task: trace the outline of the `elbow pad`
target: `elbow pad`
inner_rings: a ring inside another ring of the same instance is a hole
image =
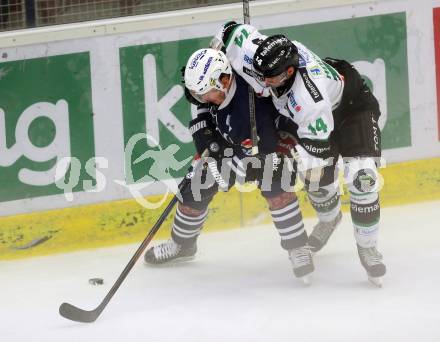
[[[317,158],[326,159],[330,158],[334,156],[334,149],[331,145],[329,140],[324,141],[318,140],[314,140],[303,138],[304,139],[300,139],[299,144],[311,155]]]

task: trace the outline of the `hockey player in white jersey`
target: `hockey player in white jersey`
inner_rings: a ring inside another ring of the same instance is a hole
[[[189,129],[192,134],[196,149],[199,154],[209,148],[211,157],[215,159],[214,164],[209,163],[209,171],[217,175],[216,182],[201,189],[199,199],[196,194],[198,185],[192,178],[191,185],[182,192],[172,227],[171,239],[149,249],[144,258],[148,264],[163,264],[195,257],[197,238],[208,215],[208,205],[219,190],[226,191],[239,179],[246,181],[257,181],[262,195],[266,200],[281,241],[281,246],[288,254],[295,276],[302,279],[307,285],[310,281],[309,275],[314,269],[311,250],[307,244],[308,240],[297,198],[294,192],[284,192],[281,180],[284,159],[277,156],[278,134],[273,120],[276,110],[270,98],[256,98],[255,104],[257,131],[260,138],[258,145],[260,152],[258,157],[248,157],[249,150],[247,143],[250,139],[248,87],[247,82],[233,71],[225,55],[220,51],[212,49],[202,49],[197,51],[189,58],[184,75],[186,93],[191,102],[199,104],[197,117],[190,122]],[[223,178],[223,171],[227,165],[234,171]],[[209,174],[206,169],[202,178],[204,185]],[[249,166],[250,159],[261,166]],[[201,104],[210,104],[209,108]],[[269,181],[265,185],[264,177]]]
[[[229,22],[223,26],[210,44],[224,50],[234,69],[262,96],[270,95],[277,109],[284,116],[278,119],[279,126],[291,126],[289,131],[294,134],[298,144],[297,149],[305,164],[316,165],[316,160],[333,161],[323,168],[318,186],[305,179],[309,198],[318,215],[319,221],[309,238],[309,243],[315,252],[319,251],[327,242],[342,217],[337,173],[335,169],[337,157],[342,156],[344,161],[344,176],[350,192],[350,205],[356,243],[361,263],[366,270],[370,281],[377,285],[381,285],[381,277],[386,273],[386,268],[382,261],[382,255],[377,251],[380,211],[378,190],[379,186],[376,159],[381,156],[380,131],[377,123],[380,113],[378,102],[355,68],[344,60],[322,59],[299,42],[290,40],[283,35],[265,36],[249,25],[240,25],[234,22]]]

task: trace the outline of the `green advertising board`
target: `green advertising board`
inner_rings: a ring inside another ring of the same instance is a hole
[[[345,59],[351,62],[364,61],[372,63],[377,59],[383,60],[385,66],[387,118],[383,132],[382,149],[392,149],[411,145],[407,56],[406,20],[405,13],[391,14],[288,27],[276,28],[262,32],[266,34],[282,33],[303,43],[322,57],[328,56]],[[181,74],[180,69],[195,50],[208,46],[211,37],[125,47],[120,49],[121,81],[123,106],[124,138],[126,144],[132,135],[141,132],[155,135],[162,148],[174,143],[182,147],[176,155],[177,159],[183,159],[194,151],[191,141],[176,137],[176,123],[169,120],[172,116],[182,125],[186,125],[191,118],[190,106],[184,97],[181,82]],[[149,160],[132,167],[135,180],[141,178],[151,165]],[[146,149],[154,147],[144,142],[137,145],[132,156],[132,160],[137,159]],[[183,176],[185,168],[178,172],[169,172],[173,176]],[[159,120],[164,110],[168,119]],[[151,132],[152,122],[155,126]],[[180,87],[180,92],[175,88]]]
[[[191,111],[189,103],[185,100],[180,68],[185,65],[188,58],[195,50],[208,46],[209,38],[204,39],[193,39],[162,43],[126,47],[120,49],[121,82],[123,109],[124,139],[126,145],[132,136],[138,133],[147,133],[154,141],[140,141],[135,147],[131,156],[131,162],[138,158],[146,150],[160,148],[153,145],[155,140],[161,148],[165,148],[171,144],[177,144],[180,148],[175,155],[176,160],[182,160],[195,153],[191,137],[187,129],[188,124],[191,119]],[[131,166],[134,180],[138,180],[144,176],[146,171],[150,169],[152,161],[148,159]],[[181,171],[169,170],[172,177],[182,177],[186,169],[182,167]]]
[[[90,60],[88,52],[5,62],[0,62],[0,202],[58,194],[64,192],[55,183],[57,162],[64,157],[75,157],[84,166],[87,160],[94,156],[94,139]],[[94,179],[81,167],[77,184],[72,190],[77,191],[83,190],[81,181]],[[61,176],[70,177],[68,166]]]
[[[72,191],[84,191],[83,180],[94,180],[94,175],[87,172],[85,168],[86,162],[95,156],[91,80],[94,73],[91,69],[89,51],[62,55],[1,62],[0,67],[0,202],[64,193],[64,189],[55,184],[55,169],[60,158],[67,156],[78,158],[81,173]],[[165,149],[172,145],[177,165],[195,152],[191,137],[186,127],[192,116],[190,106],[184,96],[180,69],[195,50],[207,46],[211,37],[123,47],[119,48],[124,140],[125,146],[136,133],[147,133],[153,140],[136,142],[130,161],[134,180],[142,179],[150,171],[153,160],[146,158],[137,164],[132,163],[147,151]],[[282,33],[301,42],[323,57],[329,56],[346,59],[353,63],[361,61],[372,63],[380,59],[385,71],[387,118],[383,131],[383,150],[411,146],[406,25],[406,13],[389,14],[265,30],[265,34]],[[171,168],[167,174],[168,178],[184,176],[186,167]],[[71,171],[66,170],[67,182]],[[98,102],[107,99],[95,98]],[[373,87],[375,83],[367,79]]]

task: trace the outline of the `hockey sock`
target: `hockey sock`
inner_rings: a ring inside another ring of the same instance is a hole
[[[345,167],[344,170],[344,177],[350,192],[350,204],[351,216],[353,224],[355,238],[358,245],[365,248],[375,247],[378,239],[380,214],[379,195],[380,186],[378,170],[374,158],[367,158],[351,158],[344,160]]]
[[[278,209],[270,209],[273,221],[281,239],[281,245],[283,249],[288,250],[304,246],[307,242],[307,235],[304,226],[302,216],[297,198],[296,197],[286,205]]]
[[[176,211],[172,228],[171,236],[174,241],[184,247],[195,243],[205,221],[207,217],[208,212],[207,208],[199,214],[193,215],[184,214],[179,206]]]
[[[350,193],[350,202],[351,214],[354,230],[354,234],[357,244],[362,247],[367,248],[376,246],[378,238],[380,213],[379,196],[375,191],[370,193],[364,193],[358,194],[354,193]]]

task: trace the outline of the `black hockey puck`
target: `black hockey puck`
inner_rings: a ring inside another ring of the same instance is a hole
[[[102,285],[104,282],[102,278],[92,278],[90,279],[89,280],[89,284],[94,285]]]

